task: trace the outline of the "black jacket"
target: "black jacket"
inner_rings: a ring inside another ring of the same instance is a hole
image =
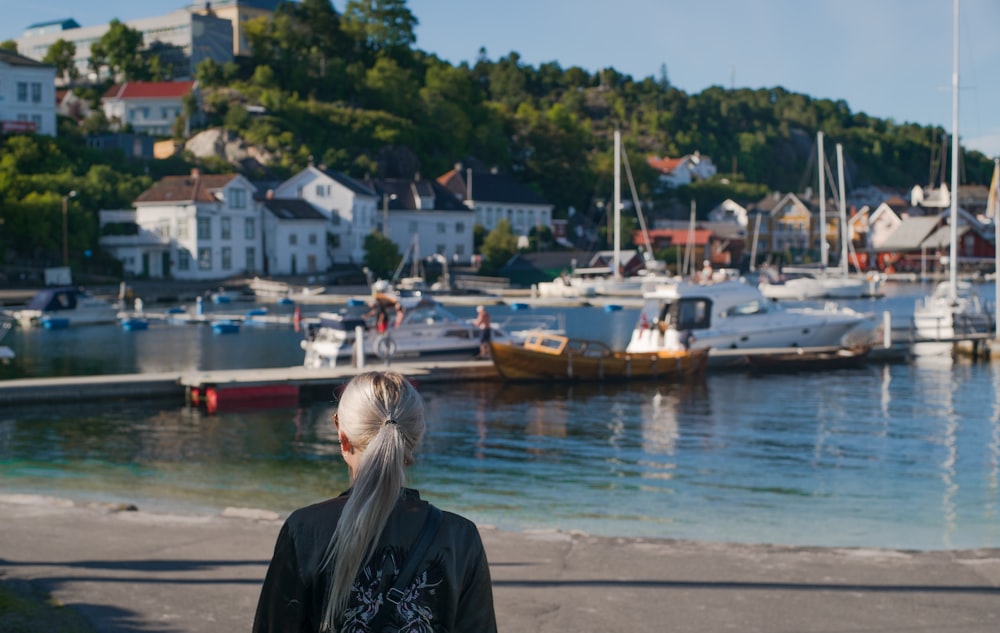
[[[439,529],[413,579],[398,606],[384,600],[383,593],[391,584],[418,536],[429,511],[429,504],[421,500],[418,491],[406,489],[392,512],[372,556],[356,577],[347,611],[338,617],[336,630],[354,633],[369,632],[368,623],[380,609],[396,608],[390,630],[418,632],[496,632],[496,626],[489,569],[484,549],[476,525],[455,513],[443,512]],[[329,590],[328,570],[320,571],[320,564],[348,496],[350,490],[338,497],[294,511],[282,526],[262,589],[253,626],[254,633],[318,633]]]

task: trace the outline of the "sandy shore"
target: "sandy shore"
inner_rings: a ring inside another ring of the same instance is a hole
[[[605,632],[657,631],[717,633],[912,632],[994,633],[1000,629],[1000,549],[913,553],[887,550],[801,548],[638,539],[615,539],[557,532],[502,532],[485,526],[481,528],[491,565],[500,630],[511,633],[582,631]],[[267,512],[230,510],[220,515],[190,516],[158,514],[109,506],[83,505],[60,499],[0,494],[0,577],[30,581],[86,616],[100,632],[113,633],[141,631],[208,633],[248,632],[260,585],[281,519]]]

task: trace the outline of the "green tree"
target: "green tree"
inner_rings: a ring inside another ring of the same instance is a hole
[[[418,24],[418,20],[406,5],[405,0],[348,0],[343,17],[343,29],[358,45],[362,51],[378,56],[384,54],[400,59],[402,55],[409,53],[411,47],[416,41],[415,28]]]
[[[78,70],[75,64],[76,45],[73,43],[60,38],[53,43],[47,51],[42,61],[47,64],[55,66],[57,71],[57,75],[62,77],[65,81],[70,82],[75,81],[79,74]]]
[[[17,44],[15,40],[9,39],[0,42],[0,49],[10,51],[8,52],[18,53]]]
[[[403,259],[398,247],[393,241],[381,234],[373,231],[365,238],[363,247],[365,251],[364,260],[364,265],[372,271],[377,277],[388,278]]]
[[[481,253],[483,257],[483,263],[480,269],[480,273],[488,276],[497,274],[517,252],[517,237],[514,235],[509,220],[503,219],[498,222],[496,226],[485,238],[481,247]]]
[[[108,31],[91,45],[91,66],[107,65],[115,76],[127,81],[131,81],[145,78],[147,71],[144,61],[140,53],[143,43],[143,36],[141,32],[128,26],[116,19],[110,22]]]

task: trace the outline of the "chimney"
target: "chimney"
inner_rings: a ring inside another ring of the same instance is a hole
[[[275,195],[273,189],[268,189],[266,193],[266,199],[269,200],[273,200]]]
[[[192,167],[190,177],[195,180],[199,179],[201,175],[200,169],[196,167]]]

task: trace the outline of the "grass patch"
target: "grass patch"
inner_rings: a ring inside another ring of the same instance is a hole
[[[49,596],[36,591],[27,582],[0,581],[0,633],[94,633],[94,629],[81,615],[69,608],[59,604]]]

